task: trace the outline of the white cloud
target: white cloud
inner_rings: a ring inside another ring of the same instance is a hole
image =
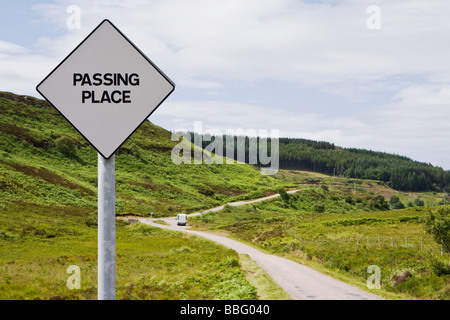
[[[2,41],[0,39],[0,55],[11,54],[20,54],[24,53],[28,51],[25,47],[17,45],[13,43]]]
[[[71,0],[55,0],[48,4],[35,5],[34,10],[42,14],[42,20],[34,23],[48,24],[61,33],[57,38],[40,38],[32,49],[0,41],[0,89],[35,95],[34,87],[46,75],[104,18],[110,19],[177,84],[177,89],[193,89],[206,93],[199,98],[173,95],[153,116],[171,129],[192,125],[194,120],[203,120],[205,125],[218,128],[279,128],[282,135],[330,141],[340,145],[365,148],[405,154],[423,161],[430,161],[450,169],[450,147],[445,146],[449,137],[450,67],[450,42],[446,40],[450,31],[450,2],[446,0],[377,0],[308,1],[292,0],[235,0],[219,1],[197,0],[132,0],[128,1],[84,0],[75,1],[81,9],[81,30],[66,30],[66,8],[75,2]],[[358,113],[343,113],[338,116],[315,112],[300,113],[284,110],[283,106],[229,101],[226,94],[230,83],[237,86],[258,85],[258,81],[279,81],[332,93],[360,103],[362,107]],[[367,6],[377,4],[381,9],[381,30],[367,30]],[[374,105],[378,95],[387,92],[394,98],[381,104],[369,111],[363,105]],[[204,101],[206,95],[214,96],[214,100]]]
[[[194,130],[194,121],[203,121],[203,130],[212,129],[217,129],[225,133],[226,129],[256,129],[279,129],[281,137],[294,137],[333,142],[337,145],[345,147],[356,147],[405,155],[419,161],[430,163],[450,169],[450,156],[448,144],[450,140],[450,86],[443,88],[439,86],[418,86],[405,89],[398,93],[396,102],[390,103],[368,111],[351,115],[335,116],[311,113],[285,114],[283,109],[252,104],[222,102],[224,101],[167,101],[164,106],[156,111],[151,120],[174,130]]]
[[[436,76],[450,73],[450,66],[446,63],[450,46],[450,42],[444,41],[450,30],[450,3],[445,0],[399,1],[378,1],[382,15],[382,30],[372,31],[366,28],[366,8],[374,2],[367,0],[355,0],[308,3],[292,0],[250,0],[208,1],[204,0],[126,1],[93,1],[81,0],[76,3],[81,9],[82,30],[78,32],[69,32],[53,44],[60,54],[71,50],[78,41],[77,35],[86,35],[86,30],[91,30],[105,17],[109,18],[171,75],[181,83],[208,78],[218,81],[252,82],[264,79],[294,82],[303,85],[333,86],[335,90],[346,90],[357,82],[378,81],[400,74]],[[66,17],[65,8],[72,4],[71,0],[61,0],[50,4],[35,5],[35,9],[43,15],[44,21],[64,30]]]
[[[179,83],[182,85],[188,88],[209,89],[220,89],[224,86],[220,83],[215,81],[199,80],[191,80],[187,79],[189,80],[183,80]]]

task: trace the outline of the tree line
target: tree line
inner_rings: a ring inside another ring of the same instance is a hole
[[[294,138],[279,138],[279,163],[280,169],[289,169],[310,171],[343,177],[384,181],[394,189],[402,191],[445,191],[450,183],[450,172],[426,163],[416,161],[404,156],[362,149],[337,147],[332,143]],[[234,159],[237,159],[238,149],[238,137],[232,136],[213,137],[190,132],[191,142],[202,141],[200,147],[204,148],[214,142],[216,138],[220,138],[223,145],[223,153],[225,157],[228,140],[228,148],[233,145],[234,151]],[[254,150],[255,142],[259,151],[259,139],[248,137],[239,137],[245,141],[245,159],[248,164],[249,150]],[[256,166],[261,166],[258,154]],[[271,150],[271,142],[269,138],[268,150]],[[253,143],[253,149],[249,148]]]
[[[324,142],[315,142],[302,139],[281,138],[280,143],[280,168],[314,171],[331,175],[353,178],[378,180],[386,182],[394,189],[404,191],[444,191],[450,182],[450,172],[426,163],[418,162],[403,156],[361,149],[336,147],[332,144]]]

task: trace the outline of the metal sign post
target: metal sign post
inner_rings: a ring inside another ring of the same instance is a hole
[[[108,20],[103,20],[35,89],[54,107],[59,111],[98,152],[98,300],[115,300],[115,152],[132,134],[161,104],[175,90],[175,84],[118,29]]]
[[[115,250],[115,154],[108,159],[103,158],[102,154],[98,154],[98,300],[115,300],[116,295],[115,284],[115,268],[116,264],[115,257],[116,257]]]

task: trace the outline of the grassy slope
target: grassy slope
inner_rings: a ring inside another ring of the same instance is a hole
[[[52,108],[41,100],[0,92],[0,299],[96,299],[96,266],[97,250],[96,213],[97,155],[93,148]],[[116,180],[117,214],[129,214],[166,216],[208,208],[243,197],[251,198],[271,193],[284,184],[270,177],[262,176],[258,170],[248,165],[173,165],[170,156],[174,144],[169,132],[146,121],[119,150],[116,156]],[[119,299],[252,299],[259,297],[255,287],[247,282],[238,263],[239,257],[232,251],[207,241],[143,226],[129,226],[118,222],[117,227],[117,295]],[[65,282],[69,276],[66,272],[68,265],[78,265],[81,269],[81,290],[67,290]]]
[[[14,203],[21,202],[55,206],[78,206],[90,208],[94,211],[97,205],[96,200],[97,153],[56,111],[41,100],[0,92],[0,208],[5,208]],[[251,198],[270,193],[283,184],[273,178],[261,175],[259,170],[247,165],[176,165],[172,163],[170,155],[173,148],[178,142],[171,142],[171,133],[146,121],[118,151],[116,157],[116,179],[117,213],[147,215],[152,212],[157,216],[175,215],[180,212],[190,212],[215,206],[222,203],[243,197]],[[72,155],[63,148],[71,143],[75,146]],[[65,137],[66,142],[58,147],[61,137]]]
[[[97,230],[94,224],[89,226],[89,221],[83,208],[69,212],[65,210],[54,210],[34,205],[12,208],[6,213],[12,216],[21,217],[19,221],[2,217],[2,225],[12,232],[3,232],[0,236],[0,299],[97,299]],[[254,286],[248,283],[239,265],[239,256],[233,251],[200,238],[186,236],[178,232],[169,232],[139,224],[129,225],[118,221],[116,230],[117,246],[116,250],[117,258],[117,299],[257,299],[257,292]],[[81,288],[77,290],[70,290],[65,286],[69,275],[66,271],[70,265],[80,266],[81,276]],[[14,230],[21,230],[18,236]]]
[[[308,173],[282,172],[277,180],[261,175],[257,169],[244,165],[173,165],[169,155],[176,142],[170,141],[170,133],[146,121],[116,155],[117,213],[146,215],[153,211],[156,217],[174,215],[179,212],[191,212],[242,198],[253,198],[272,193],[281,186],[290,187],[327,184],[331,192],[341,196],[355,191],[363,200],[351,208],[346,204],[327,198],[325,214],[316,214],[295,210],[278,200],[240,208],[228,208],[222,213],[207,215],[202,223],[230,232],[235,236],[267,250],[309,263],[363,287],[367,276],[365,269],[370,262],[380,265],[387,286],[394,273],[414,269],[416,273],[399,287],[383,288],[386,292],[406,292],[406,297],[441,298],[448,296],[448,278],[434,276],[424,255],[407,249],[378,249],[367,246],[356,250],[351,246],[336,245],[334,241],[317,243],[317,236],[326,237],[330,234],[364,239],[381,233],[386,236],[423,235],[423,229],[416,220],[398,221],[400,216],[420,216],[424,212],[419,208],[390,212],[360,212],[366,200],[379,193],[387,198],[396,193],[405,204],[418,196],[429,206],[439,203],[445,195],[437,193],[418,194],[398,193],[375,181],[351,180]],[[0,257],[2,298],[95,298],[96,276],[96,153],[66,121],[43,101],[0,92]],[[118,224],[118,297],[125,299],[149,299],[184,298],[197,299],[256,298],[254,288],[242,279],[242,270],[235,263],[238,256],[222,247],[170,233],[161,233],[156,230]],[[70,291],[65,287],[66,269],[71,263],[82,267],[82,291]],[[386,220],[369,220],[363,224],[344,225],[367,217]],[[227,277],[230,273],[239,280],[236,284]],[[67,139],[75,146],[67,152]],[[299,217],[309,223],[297,224]],[[66,143],[57,145],[64,135]],[[176,268],[174,264],[180,264],[183,271]]]
[[[448,264],[448,256],[440,257],[440,246],[425,232],[420,218],[426,214],[428,208],[416,207],[399,210],[377,211],[369,210],[372,197],[378,193],[392,194],[396,192],[374,181],[356,181],[303,172],[280,172],[279,178],[301,184],[303,190],[286,201],[280,198],[242,207],[227,207],[220,212],[213,212],[191,219],[191,224],[195,223],[197,228],[225,232],[238,239],[270,253],[275,253],[312,266],[324,272],[367,290],[366,283],[368,276],[366,269],[371,265],[378,265],[381,270],[382,289],[377,292],[389,298],[414,299],[450,299],[450,275],[437,275],[430,255]],[[429,206],[438,202],[441,196],[431,194],[416,194],[419,198],[428,199]],[[311,209],[318,203],[325,203],[325,212],[318,213]],[[408,275],[398,283],[398,278],[405,274]],[[354,201],[351,205],[345,200],[350,198]],[[425,247],[421,250],[421,238]],[[404,247],[407,236],[408,247]],[[321,188],[325,184],[329,188]]]
[[[327,175],[319,173],[313,172],[290,170],[280,170],[276,177],[287,184],[293,184],[298,187],[327,185],[331,190],[335,189],[350,192],[358,192],[362,194],[371,195],[381,194],[387,201],[394,195],[399,197],[403,204],[407,207],[409,202],[414,202],[415,199],[419,199],[425,202],[425,206],[430,207],[448,202],[448,193],[442,192],[406,192],[398,191],[388,187],[387,183],[379,181],[348,178]]]

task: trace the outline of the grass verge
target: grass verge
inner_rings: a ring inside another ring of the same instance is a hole
[[[256,288],[258,300],[291,300],[291,298],[261,267],[246,254],[239,254],[240,261],[241,267],[245,275],[247,280]]]

